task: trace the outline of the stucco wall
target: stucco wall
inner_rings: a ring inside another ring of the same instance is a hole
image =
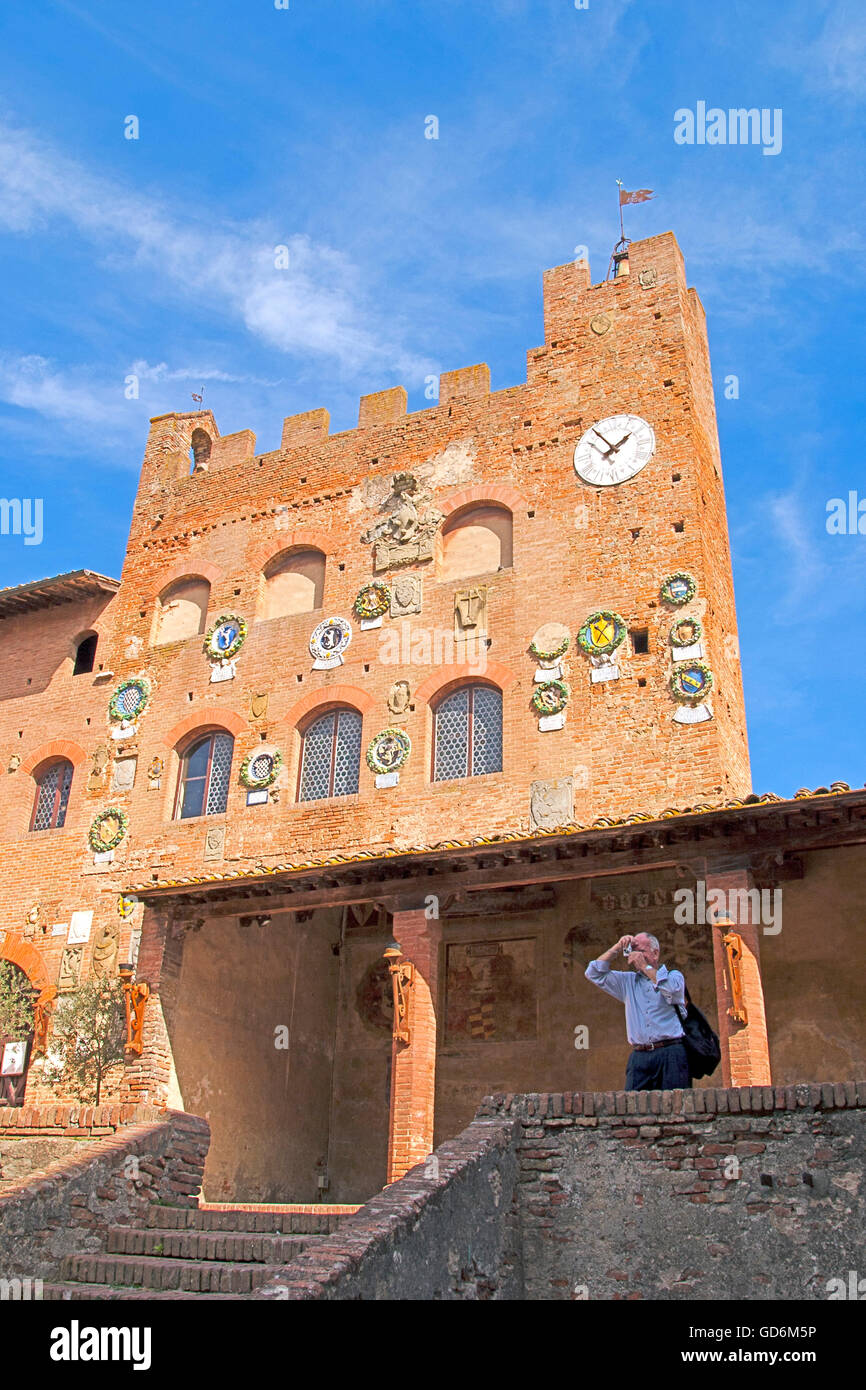
[[[866,1032],[863,1001],[866,996],[866,955],[861,947],[866,926],[866,848],[859,846],[814,852],[804,856],[804,878],[782,884],[782,929],[776,936],[764,935],[761,942],[761,958],[773,1079],[779,1085],[830,1074],[847,1081],[866,1074]]]

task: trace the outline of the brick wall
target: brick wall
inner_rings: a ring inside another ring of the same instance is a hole
[[[109,1105],[92,1106],[52,1104],[43,1106],[30,1105],[11,1108],[0,1108],[0,1192],[12,1184],[39,1172],[55,1161],[76,1150],[81,1151],[83,1143],[113,1135],[128,1125],[162,1121],[164,1113],[153,1106]]]
[[[2,1173],[11,1175],[0,1187],[0,1272],[4,1277],[19,1276],[50,1278],[58,1274],[65,1254],[102,1250],[108,1226],[142,1223],[152,1201],[178,1207],[197,1205],[210,1130],[205,1120],[177,1112],[159,1112],[149,1106],[56,1107],[11,1109],[1,1112],[0,1143]],[[45,1167],[30,1167],[40,1161]]]
[[[92,931],[82,953],[81,979],[91,972],[94,946],[117,928],[117,892],[135,883],[234,871],[348,852],[529,829],[530,788],[534,779],[574,778],[576,822],[720,800],[748,791],[749,774],[722,486],[703,315],[672,233],[631,244],[631,277],[590,286],[588,267],[565,265],[544,276],[546,342],[528,353],[527,381],[493,393],[483,365],[443,374],[439,403],[409,415],[400,387],[363,398],[357,429],[330,435],[325,410],[285,421],[280,447],[260,454],[249,430],[221,438],[210,412],[156,418],[147,443],[120,588],[115,597],[4,619],[3,638],[17,658],[0,693],[0,767],[21,766],[1,774],[0,852],[17,867],[0,882],[0,918],[10,941],[31,934],[56,981],[71,911],[93,909]],[[382,630],[355,630],[343,668],[312,672],[308,643],[312,628],[329,613],[351,617],[355,595],[373,576],[373,552],[360,536],[378,519],[394,473],[415,472],[439,509],[448,514],[465,499],[512,499],[514,564],[484,577],[488,590],[489,676],[503,691],[504,771],[465,781],[431,783],[432,698],[443,682],[470,673],[424,638],[453,631],[455,594],[464,581],[444,578],[437,558],[409,566],[423,580],[423,608],[395,660],[382,643],[401,627],[387,616]],[[338,698],[363,714],[363,746],[394,719],[386,701],[393,683],[403,678],[416,697],[402,719],[413,749],[396,788],[377,788],[363,757],[357,796],[296,804],[301,717]],[[649,653],[620,652],[621,679],[591,685],[588,660],[573,645],[569,657],[572,697],[565,729],[542,733],[530,704],[535,665],[526,648],[535,630],[550,619],[565,622],[573,636],[590,610],[617,609],[630,626],[649,630]],[[674,615],[658,600],[661,580],[681,566],[695,574],[707,656],[716,674],[713,721],[691,727],[673,722],[668,632]],[[159,596],[171,580],[194,573],[211,583],[209,618],[234,610],[250,622],[234,680],[212,685],[200,635],[158,646],[152,643]],[[619,411],[639,412],[656,430],[657,452],[636,479],[617,487],[589,488],[573,472],[574,445],[593,421]],[[231,730],[236,740],[226,816],[173,821],[181,736],[213,724]],[[322,609],[263,621],[263,569],[282,550],[313,544],[328,559]],[[79,748],[65,828],[29,834],[34,756],[60,739]],[[263,739],[280,748],[286,760],[278,797],[250,807],[237,774],[242,760]],[[113,741],[106,709],[117,682],[139,674],[152,681],[152,696],[134,741]],[[110,862],[95,864],[86,836],[94,815],[114,803],[129,813],[129,831]],[[104,674],[72,676],[72,639],[89,627],[98,630]],[[208,469],[189,475],[190,438],[203,427],[213,441]],[[133,786],[112,789],[114,756],[138,758]],[[142,909],[121,923],[118,956],[127,956]],[[206,854],[207,831],[225,825],[225,845]],[[254,714],[250,697],[268,694],[267,712]],[[160,780],[146,775],[154,757],[166,763]],[[92,763],[99,748],[109,749],[104,770]]]
[[[860,1190],[866,1145],[866,1082],[691,1091],[578,1093],[488,1097],[465,1132],[364,1207],[313,1255],[301,1257],[292,1267],[292,1278],[270,1286],[258,1295],[297,1298],[608,1300],[824,1300],[829,1282],[861,1267],[866,1211]]]

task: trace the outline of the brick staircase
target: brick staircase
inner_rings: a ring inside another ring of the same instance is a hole
[[[112,1226],[108,1231],[105,1252],[66,1256],[60,1282],[44,1285],[43,1296],[45,1300],[234,1299],[247,1295],[282,1271],[302,1251],[330,1234],[358,1207],[315,1205],[252,1205],[236,1206],[205,1204],[197,1208],[176,1208],[155,1204],[148,1210],[146,1227]]]

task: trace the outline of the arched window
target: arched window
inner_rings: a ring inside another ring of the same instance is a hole
[[[53,762],[42,770],[36,778],[36,791],[29,830],[34,831],[63,827],[65,819],[73,773],[73,764],[66,759]]]
[[[233,736],[219,729],[194,740],[182,755],[174,819],[180,819],[222,813],[226,811],[234,742]]]
[[[211,451],[212,443],[209,435],[202,428],[198,428],[193,431],[191,439],[191,463],[190,472],[203,471],[207,469]]]
[[[293,551],[279,556],[268,565],[264,573],[264,596],[261,615],[262,620],[314,611],[322,606],[325,574],[325,555],[315,548]]]
[[[501,771],[503,746],[502,731],[502,696],[499,690],[485,685],[461,686],[441,701],[434,710],[433,781],[444,781]]]
[[[449,519],[442,528],[443,551],[440,579],[449,580],[490,573],[512,566],[512,514],[508,508],[494,503],[481,503],[466,508]]]
[[[210,586],[207,580],[198,576],[191,576],[175,581],[159,598],[155,644],[162,644],[184,639],[204,631],[210,592]]]
[[[84,636],[77,644],[73,670],[73,675],[88,673],[93,671],[98,640],[97,634],[93,633]]]
[[[354,709],[336,708],[322,715],[308,726],[302,737],[302,752],[298,796],[298,802],[353,794],[358,792],[362,727],[362,716]]]

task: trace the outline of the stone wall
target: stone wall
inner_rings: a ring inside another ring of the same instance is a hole
[[[374,1300],[395,1298],[418,1301],[520,1299],[523,1283],[515,1221],[515,1195],[519,1176],[515,1143],[515,1122],[498,1118],[478,1119],[457,1138],[441,1146],[429,1160],[363,1206],[335,1235],[295,1259],[283,1277],[256,1291],[255,1297],[300,1300]]]
[[[482,1106],[483,1111],[520,1118],[521,1225],[527,1299],[675,1299],[698,1300],[827,1299],[827,1282],[861,1265],[866,1212],[860,1191],[866,1146],[866,1083],[839,1085],[512,1098]]]
[[[176,1207],[197,1205],[210,1131],[203,1119],[177,1112],[159,1112],[150,1107],[87,1107],[61,1106],[43,1110],[13,1109],[2,1112],[0,1135],[3,1171],[11,1177],[0,1189],[0,1273],[4,1277],[23,1276],[51,1278],[58,1274],[64,1255],[102,1250],[107,1226],[142,1224],[149,1204],[157,1202]],[[14,1177],[15,1172],[54,1153],[60,1155],[23,1176]]]
[[[762,1300],[827,1299],[829,1282],[861,1267],[866,1211],[860,1191],[866,1145],[866,1082],[690,1091],[578,1093],[487,1097],[469,1128],[359,1211],[329,1241],[293,1263],[292,1276],[259,1294],[297,1299]]]

